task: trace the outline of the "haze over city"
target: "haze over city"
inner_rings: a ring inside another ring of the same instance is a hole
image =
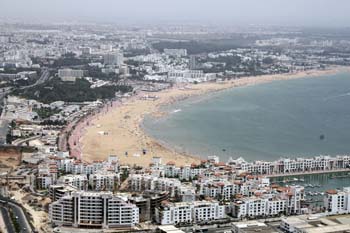
[[[28,1],[18,0],[1,0],[0,17],[5,17],[17,19],[31,20],[33,22],[56,22],[73,20],[81,22],[100,22],[123,23],[129,24],[136,23],[172,23],[176,22],[187,23],[207,23],[218,24],[223,23],[236,25],[247,24],[256,24],[300,26],[308,26],[339,27],[350,26],[350,15],[347,13],[350,8],[350,2],[346,0],[266,0],[178,0],[78,0],[71,1],[67,0],[54,1],[40,0],[32,0]]]

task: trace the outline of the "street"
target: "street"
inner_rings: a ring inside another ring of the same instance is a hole
[[[15,233],[15,231],[14,227],[11,223],[11,219],[7,210],[4,206],[0,206],[0,212],[1,216],[0,217],[2,217],[7,231],[9,233]]]
[[[25,214],[20,206],[11,202],[8,202],[6,203],[5,199],[1,198],[0,202],[4,205],[8,205],[8,206],[13,212],[16,217],[17,221],[21,228],[21,233],[31,233],[31,227],[27,219]],[[8,211],[4,210],[8,213]]]

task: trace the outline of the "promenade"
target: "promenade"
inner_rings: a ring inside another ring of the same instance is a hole
[[[344,172],[350,172],[350,168],[345,168],[347,169],[343,169],[327,170],[320,170],[305,172],[288,173],[272,174],[266,175],[266,177],[271,178],[283,177],[294,176],[302,176],[306,175],[321,174],[337,173]]]

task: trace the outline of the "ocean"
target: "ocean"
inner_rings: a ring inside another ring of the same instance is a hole
[[[242,157],[248,161],[261,160],[271,161],[284,157],[311,157],[319,155],[327,155],[350,154],[350,73],[341,73],[334,75],[328,75],[315,78],[307,78],[283,81],[276,81],[269,83],[235,88],[203,96],[188,99],[169,106],[165,106],[163,110],[168,112],[167,116],[159,118],[146,117],[143,123],[146,132],[167,146],[174,148],[180,151],[200,156],[205,158],[209,155],[218,155],[222,161],[226,161],[231,157],[235,158]]]

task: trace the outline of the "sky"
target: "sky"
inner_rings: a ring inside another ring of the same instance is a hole
[[[223,23],[235,25],[250,24],[255,24],[299,26],[327,26],[346,27],[350,26],[350,0],[0,0],[0,17],[4,18],[19,19],[25,20],[29,22],[44,21],[54,22],[71,20],[84,22],[87,21],[91,22],[136,23],[140,22],[149,23],[179,22],[183,23],[187,22],[220,24]]]

